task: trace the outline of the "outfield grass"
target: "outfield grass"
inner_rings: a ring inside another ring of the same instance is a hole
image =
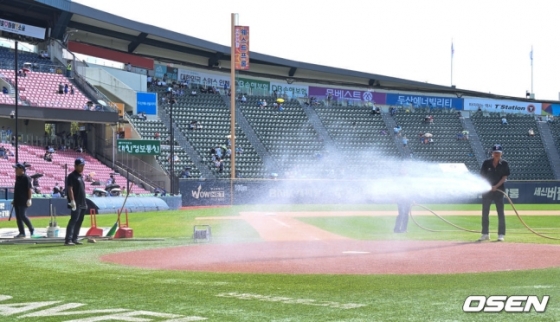
[[[253,206],[198,209],[194,210],[130,214],[130,223],[136,237],[164,237],[165,241],[157,242],[115,241],[101,242],[71,248],[58,245],[0,245],[0,269],[3,273],[0,294],[13,296],[12,300],[0,301],[0,321],[69,321],[104,315],[99,313],[80,315],[20,318],[24,313],[8,315],[9,303],[48,301],[63,301],[47,307],[73,302],[87,304],[75,311],[119,308],[204,317],[211,321],[526,321],[556,321],[560,319],[560,268],[551,269],[477,274],[400,276],[390,275],[347,276],[341,275],[305,275],[235,274],[145,270],[99,262],[99,256],[110,253],[159,247],[190,245],[193,224],[211,223],[215,243],[260,241],[257,232],[241,220],[194,220],[198,217],[234,216],[243,211],[394,210],[394,205],[359,206]],[[419,229],[409,221],[409,234],[395,235],[391,233],[395,217],[382,217],[340,217],[326,218],[308,217],[299,219],[335,233],[358,239],[471,240],[478,238],[478,234],[455,232],[430,233]],[[461,309],[467,295],[551,295],[546,313],[500,314],[465,314]],[[508,216],[508,242],[555,243],[523,232],[514,217]],[[559,227],[560,219],[551,216],[525,217],[527,223],[537,228]],[[448,220],[471,229],[478,229],[480,218],[476,216],[448,216]],[[480,210],[480,205],[427,205],[433,210]],[[429,228],[446,230],[453,229],[433,217],[415,217]],[[114,222],[116,215],[99,215],[98,226],[110,227]],[[47,226],[48,218],[32,219],[35,226]],[[520,207],[519,210],[557,210],[551,207]],[[14,222],[1,221],[0,227],[16,227]],[[351,303],[365,306],[347,309],[340,306]],[[146,321],[164,321],[173,319],[145,317]],[[59,218],[59,223],[64,227],[67,218]],[[496,217],[493,213],[491,221],[495,230]],[[231,297],[246,293],[243,299]],[[174,319],[178,322],[188,320]]]

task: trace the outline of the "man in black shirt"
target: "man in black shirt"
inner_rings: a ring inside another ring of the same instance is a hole
[[[12,166],[15,168],[16,176],[16,180],[14,188],[14,197],[12,203],[15,211],[19,233],[15,238],[26,238],[24,227],[24,223],[26,225],[30,232],[31,237],[34,232],[34,228],[26,214],[26,208],[32,206],[31,196],[32,198],[32,191],[31,178],[25,174],[25,165],[18,163]]]
[[[82,243],[78,241],[78,238],[84,217],[87,208],[85,187],[84,180],[82,175],[85,163],[84,158],[79,158],[75,160],[74,167],[74,171],[69,174],[66,180],[67,198],[71,212],[70,219],[67,227],[65,241],[65,246],[81,245]]]
[[[492,152],[492,158],[485,160],[482,165],[480,173],[482,177],[486,179],[492,186],[491,191],[487,192],[482,195],[482,237],[477,241],[482,241],[489,240],[489,213],[492,202],[495,203],[498,216],[498,241],[504,241],[506,229],[504,210],[503,192],[505,192],[504,182],[505,182],[510,174],[509,164],[506,160],[502,159],[503,150],[500,144],[496,144],[491,148]]]

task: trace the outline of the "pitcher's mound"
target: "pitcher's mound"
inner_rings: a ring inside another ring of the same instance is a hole
[[[552,245],[504,243],[493,242],[479,243],[469,243],[426,241],[369,241],[340,240],[334,241],[267,242],[244,244],[207,244],[110,254],[102,257],[104,261],[144,268],[209,272],[296,274],[442,274],[488,272],[556,267],[560,267],[560,246]]]

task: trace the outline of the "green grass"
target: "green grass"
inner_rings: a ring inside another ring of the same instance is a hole
[[[22,318],[23,313],[6,316],[6,304],[41,301],[63,301],[58,305],[72,302],[87,304],[74,310],[86,310],[120,308],[205,317],[210,321],[526,321],[555,321],[560,319],[560,268],[537,270],[477,274],[400,276],[394,275],[371,275],[355,276],[333,275],[290,275],[203,273],[197,272],[144,270],[100,262],[98,257],[109,253],[193,244],[190,238],[194,224],[211,224],[215,243],[260,241],[258,234],[245,221],[229,219],[196,220],[197,217],[236,216],[241,211],[258,211],[395,210],[395,205],[256,206],[199,209],[195,210],[129,214],[135,237],[165,237],[165,242],[100,242],[72,248],[55,245],[0,245],[0,269],[3,273],[0,285],[0,294],[13,296],[12,300],[0,302],[0,321],[66,321],[95,316],[99,314]],[[478,234],[458,232],[431,233],[421,230],[409,221],[409,234],[395,235],[391,233],[395,217],[340,217],[326,218],[308,217],[301,220],[332,232],[357,239],[470,240],[477,239]],[[551,295],[547,312],[540,314],[465,314],[461,309],[467,295],[492,295]],[[515,217],[508,216],[508,241],[535,243],[556,243],[526,233]],[[533,227],[543,229],[560,226],[560,219],[551,216],[523,217]],[[480,216],[447,216],[449,221],[471,229],[479,229]],[[275,297],[274,301],[221,297],[216,295],[233,292]],[[434,217],[421,216],[416,219],[430,228],[446,230],[453,229]],[[427,205],[436,211],[451,210],[480,210],[480,205]],[[109,227],[114,223],[116,215],[99,215],[98,226]],[[337,308],[332,302],[343,304],[356,303],[366,306],[352,309]],[[520,210],[544,210],[555,208],[519,205]],[[307,300],[326,306],[297,304],[292,300]],[[32,219],[36,226],[47,226],[48,219]],[[0,227],[16,227],[14,222],[1,221]],[[65,226],[68,217],[61,217],[58,224]],[[495,231],[496,216],[492,213],[491,222]],[[167,319],[143,317],[152,321],[164,321]],[[279,297],[294,299],[290,300],[279,301]],[[89,226],[89,217],[84,223]]]

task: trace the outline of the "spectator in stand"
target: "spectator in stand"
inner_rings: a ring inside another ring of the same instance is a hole
[[[159,140],[160,138],[160,133],[159,132],[155,132],[154,135],[154,139],[155,139]]]
[[[391,116],[395,116],[396,114],[396,109],[395,107],[391,107],[390,110],[390,114]]]
[[[533,128],[530,128],[528,131],[528,135],[532,137],[536,136],[535,135]]]
[[[262,104],[263,107],[267,107],[267,103],[265,99],[263,99]]]
[[[147,120],[147,117],[145,113],[146,112],[142,112],[138,115],[139,119],[146,121],[144,120]]]
[[[397,124],[395,128],[393,129],[395,136],[400,136],[401,134],[401,130],[402,130],[401,126]]]
[[[180,177],[181,178],[190,178],[191,176],[191,174],[189,170],[192,168],[190,167],[185,167],[183,171],[181,172]]]
[[[60,198],[62,197],[61,192],[61,188],[60,188],[58,183],[55,183],[55,186],[53,188],[52,197],[55,198]]]
[[[191,95],[189,96],[197,96],[197,91],[193,88],[191,92]]]
[[[465,130],[462,131],[463,137],[464,140],[468,140],[469,138],[469,131]]]
[[[504,117],[506,116],[502,117],[501,122],[502,125],[508,125],[507,119]]]
[[[407,147],[408,141],[408,140],[405,134],[402,138],[403,147]]]
[[[70,94],[73,95],[74,95],[75,92],[74,89],[73,85],[70,85]]]
[[[6,154],[6,150],[4,146],[0,146],[0,157],[4,157]]]
[[[241,100],[242,102],[246,102],[247,100],[248,99],[244,96],[246,95],[242,95]]]
[[[62,82],[60,82],[58,88],[58,94],[63,94],[64,92],[64,84],[63,86]]]
[[[69,90],[69,88],[68,84],[65,84],[64,87],[64,94],[68,94]]]
[[[52,162],[52,153],[47,151],[44,156],[44,160],[48,162]]]
[[[125,66],[126,70],[126,71],[130,72],[132,71],[132,67],[129,61]]]
[[[243,150],[242,147],[238,146],[240,147],[236,147],[236,153],[239,154],[243,154]]]

